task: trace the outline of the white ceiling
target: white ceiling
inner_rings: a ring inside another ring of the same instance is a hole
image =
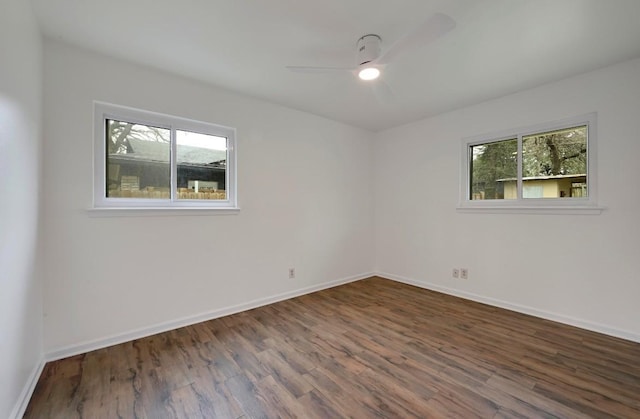
[[[235,91],[374,131],[385,129],[640,56],[640,0],[326,0],[318,1],[283,0],[31,0],[45,36],[199,80]],[[433,43],[406,51],[384,69],[383,79],[393,90],[393,98],[381,101],[372,85],[358,80],[351,74],[298,74],[285,69],[287,65],[353,66],[355,62],[355,43],[360,36],[372,33],[381,35],[383,50],[436,12],[446,13],[457,22],[455,29]]]

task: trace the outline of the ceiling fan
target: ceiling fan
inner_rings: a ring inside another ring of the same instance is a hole
[[[381,74],[382,69],[393,60],[398,54],[415,46],[428,44],[452,30],[456,25],[455,21],[445,14],[437,13],[430,17],[423,23],[406,34],[383,53],[381,46],[382,40],[380,36],[375,34],[368,34],[359,38],[356,45],[356,67],[328,67],[306,66],[286,66],[291,71],[301,73],[331,73],[350,72],[365,81],[376,80]]]

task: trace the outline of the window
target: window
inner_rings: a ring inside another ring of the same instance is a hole
[[[462,173],[461,195],[459,209],[528,210],[596,209],[595,160],[596,114],[589,115],[506,132],[464,139],[462,143]]]
[[[235,130],[227,127],[102,103],[95,103],[95,149],[94,208],[187,208],[236,209],[235,142]]]

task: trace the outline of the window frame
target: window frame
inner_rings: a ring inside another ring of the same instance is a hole
[[[232,212],[239,210],[237,203],[237,184],[236,163],[237,155],[236,130],[226,126],[133,108],[95,101],[94,106],[94,159],[93,210],[100,211],[105,210],[115,214],[127,214],[131,212],[150,212],[154,213],[160,210],[171,210],[177,213],[205,213],[210,211],[219,212],[223,211]],[[106,140],[107,142],[106,123],[107,119],[112,119],[137,124],[147,125],[170,130],[171,141],[170,146],[170,181],[171,197],[167,199],[135,198],[125,198],[107,197],[106,191],[107,163]],[[175,132],[180,130],[227,138],[227,156],[225,180],[225,186],[226,200],[186,200],[177,198],[177,144]]]
[[[594,112],[570,118],[497,132],[464,138],[461,141],[460,188],[459,202],[456,210],[463,212],[524,213],[557,214],[600,214],[603,208],[598,206],[597,195],[597,167],[596,162],[597,152],[597,113]],[[523,144],[522,139],[527,136],[574,127],[586,125],[587,129],[587,183],[588,197],[542,198],[523,198]],[[471,200],[471,180],[470,165],[472,157],[470,147],[507,140],[517,138],[517,199],[499,199]]]

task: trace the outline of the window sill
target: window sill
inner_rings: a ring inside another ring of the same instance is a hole
[[[204,207],[103,207],[99,208],[92,208],[86,209],[90,217],[120,217],[143,216],[206,216],[229,215],[237,215],[240,211],[239,207],[218,208]]]
[[[594,206],[472,206],[457,206],[456,211],[463,213],[481,213],[504,214],[528,214],[551,215],[600,215],[605,208]]]

